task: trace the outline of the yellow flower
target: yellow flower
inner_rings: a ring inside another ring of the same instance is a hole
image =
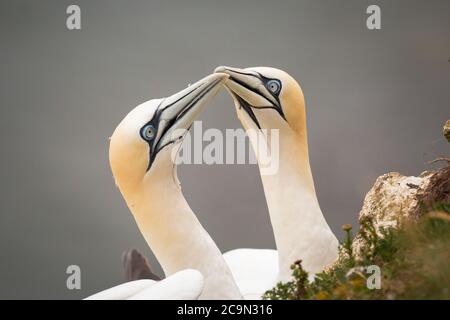
[[[343,231],[347,232],[352,230],[352,225],[350,224],[344,224],[342,227]]]
[[[358,278],[358,279],[351,280],[350,283],[352,287],[356,288],[360,288],[365,286],[365,279]]]
[[[349,289],[346,285],[342,284],[340,285],[334,289],[333,294],[339,299],[343,299],[347,298],[347,294],[349,290]]]
[[[328,294],[326,292],[322,291],[319,292],[315,295],[315,299],[318,300],[324,300],[328,299]]]

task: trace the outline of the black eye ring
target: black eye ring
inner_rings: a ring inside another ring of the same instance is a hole
[[[156,133],[156,129],[151,125],[146,125],[142,130],[142,136],[147,140],[151,140],[155,137]]]
[[[270,80],[266,83],[266,87],[271,93],[276,94],[278,94],[280,92],[281,88],[281,83],[277,80]]]

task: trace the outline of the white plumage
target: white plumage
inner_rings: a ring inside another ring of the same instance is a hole
[[[176,173],[176,167],[173,156],[177,154],[185,132],[206,103],[220,88],[227,75],[212,74],[185,89],[167,98],[150,100],[133,109],[121,122],[113,133],[110,142],[110,165],[117,185],[135,219],[140,230],[162,267],[167,278],[159,282],[143,281],[128,283],[112,288],[90,297],[94,299],[106,298],[129,299],[236,299],[243,298],[219,249],[193,213],[182,193]]]
[[[310,274],[311,278],[336,259],[338,254],[338,241],[328,225],[321,211],[315,191],[309,160],[305,108],[302,90],[296,81],[286,73],[277,69],[264,67],[241,69],[229,67],[218,67],[215,72],[228,74],[229,78],[225,84],[234,101],[238,117],[248,134],[257,158],[276,243],[277,250],[245,249],[237,249],[223,254],[244,297],[258,298],[279,281],[290,281],[292,277],[290,266],[298,260],[302,260],[302,265]],[[267,153],[272,162],[279,166],[276,170],[267,171]],[[272,130],[277,130],[279,141],[272,142]]]
[[[256,300],[260,299],[262,294],[273,287],[276,282],[278,273],[278,253],[276,250],[264,249],[234,249],[223,254],[226,262],[230,268],[234,278],[244,298],[248,300]]]
[[[148,280],[138,280],[125,283],[97,293],[86,298],[85,300],[193,300],[198,299],[202,292],[204,287],[204,279],[201,273],[196,270],[186,269],[164,279],[160,281]]]

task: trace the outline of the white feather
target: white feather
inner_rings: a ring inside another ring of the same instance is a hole
[[[199,271],[191,269],[187,269],[176,273],[160,281],[148,280],[140,280],[128,282],[105,290],[88,297],[84,300],[197,300],[203,290],[204,284],[204,279],[202,275]]]
[[[240,290],[245,299],[249,300],[260,299],[264,293],[275,285],[278,273],[278,253],[276,250],[264,249],[236,249],[224,253],[224,258],[227,263]]]

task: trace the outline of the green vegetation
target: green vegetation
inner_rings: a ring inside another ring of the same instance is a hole
[[[339,260],[327,271],[317,274],[313,282],[308,282],[308,274],[302,268],[300,260],[292,264],[293,276],[293,281],[286,283],[280,283],[274,288],[265,293],[264,299],[274,300],[283,299],[295,300],[312,299],[450,299],[450,204],[436,204],[426,212],[418,222],[401,223],[399,229],[391,228],[382,229],[378,235],[371,221],[364,221],[361,225],[360,235],[366,244],[359,255],[355,257],[352,248],[351,225],[344,225],[343,229],[346,235],[344,242],[340,246]],[[370,265],[378,265],[381,270],[381,289],[367,289],[367,279],[371,276],[363,268]]]

